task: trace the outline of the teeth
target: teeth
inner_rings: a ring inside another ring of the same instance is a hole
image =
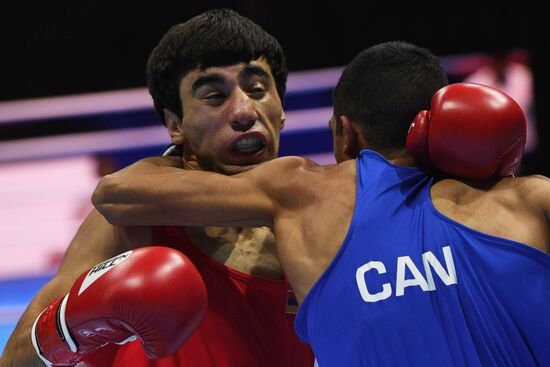
[[[263,144],[260,138],[256,137],[247,137],[240,140],[235,144],[234,149],[236,151],[242,153],[250,153],[257,152],[263,148]]]
[[[238,141],[236,144],[237,147],[241,147],[254,146],[261,145],[261,140],[257,137],[246,137],[248,138],[244,138]]]

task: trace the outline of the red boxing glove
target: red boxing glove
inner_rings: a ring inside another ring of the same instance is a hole
[[[73,366],[87,357],[97,349],[109,343],[121,344],[139,338],[148,356],[155,359],[164,357],[174,353],[194,331],[199,324],[206,309],[207,299],[206,288],[200,275],[188,258],[179,251],[165,247],[145,247],[124,253],[97,265],[80,276],[66,296],[54,302],[39,315],[32,328],[32,341],[39,356],[47,365],[60,366]]]
[[[430,111],[425,110],[418,113],[408,132],[406,145],[408,150],[421,164],[435,168],[444,173],[460,178],[475,180],[483,180],[496,176],[507,176],[514,175],[520,167],[526,141],[526,125],[525,116],[519,105],[510,97],[498,89],[479,84],[469,83],[455,83],[442,88],[432,98]]]

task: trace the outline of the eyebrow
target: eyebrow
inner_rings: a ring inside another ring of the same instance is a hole
[[[249,78],[253,76],[256,76],[269,79],[269,75],[264,69],[259,66],[253,65],[247,65],[242,71],[239,76],[240,81],[241,80]]]
[[[193,81],[191,89],[192,93],[196,93],[197,90],[203,86],[210,84],[221,84],[225,83],[223,77],[219,74],[212,74],[208,75],[202,76]]]
[[[197,90],[203,86],[210,84],[224,84],[225,82],[224,78],[221,74],[213,73],[214,74],[205,75],[198,78],[192,83],[191,89],[192,93],[196,93]],[[256,76],[263,78],[269,79],[269,74],[262,68],[258,66],[254,65],[248,65],[241,71],[239,75],[239,79],[241,82],[246,79]]]

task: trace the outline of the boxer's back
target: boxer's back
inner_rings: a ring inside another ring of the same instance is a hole
[[[550,253],[550,231],[548,219],[548,208],[543,207],[549,196],[550,179],[542,176],[531,176],[527,177],[509,177],[497,179],[489,182],[474,182],[445,179],[438,182],[433,185],[430,192],[433,205],[442,214],[468,227],[483,233],[516,241],[532,246],[546,253]]]
[[[363,151],[357,161],[357,184],[355,206],[346,236],[332,261],[312,287],[301,305],[296,324],[299,335],[312,346],[320,364],[335,365],[455,365],[459,366],[544,365],[550,361],[545,338],[550,329],[550,321],[546,316],[550,298],[550,256],[519,240],[547,245],[547,225],[540,196],[548,185],[537,178],[521,179],[504,179],[482,189],[451,180],[439,181],[417,167],[396,166],[375,152]]]
[[[281,195],[289,199],[285,212],[279,215],[274,227],[278,241],[279,255],[282,262],[289,264],[285,271],[299,300],[303,300],[306,294],[337,254],[348,233],[357,201],[355,186],[352,182],[356,180],[355,161],[346,161],[336,166],[322,167],[293,157],[276,163],[293,173],[287,176],[293,191],[282,191]],[[550,252],[550,179],[541,176],[503,178],[485,182],[464,182],[452,179],[442,179],[433,184],[430,194],[435,209],[448,218],[482,233],[518,242],[548,253]],[[329,217],[318,213],[330,213]]]

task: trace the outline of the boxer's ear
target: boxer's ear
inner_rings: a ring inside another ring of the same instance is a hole
[[[284,130],[283,129],[285,125],[286,120],[286,116],[284,111],[281,112],[281,117],[280,130]]]
[[[183,144],[184,139],[183,130],[182,120],[173,112],[165,108],[163,110],[165,123],[172,141],[175,145],[179,145]]]
[[[343,128],[343,151],[345,155],[353,159],[358,156],[360,151],[359,138],[360,131],[358,131],[358,126],[351,121],[347,116],[343,115],[339,117]]]

